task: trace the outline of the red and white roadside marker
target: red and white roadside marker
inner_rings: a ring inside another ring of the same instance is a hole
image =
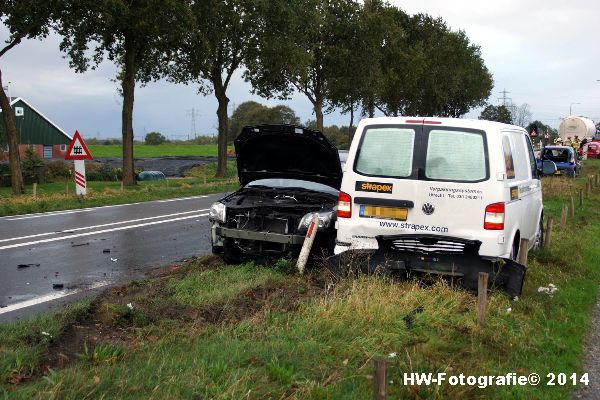
[[[86,190],[87,186],[86,184],[85,163],[85,159],[92,159],[92,155],[78,131],[77,130],[66,152],[65,159],[70,160],[74,160],[75,173],[74,175],[76,187],[76,194],[79,196],[85,196],[87,192]]]

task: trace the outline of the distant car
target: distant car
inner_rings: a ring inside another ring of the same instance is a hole
[[[320,221],[313,249],[313,254],[321,250],[332,251],[335,238],[336,209],[342,176],[342,171],[338,151],[321,132],[291,125],[258,125],[244,128],[234,142],[236,154],[239,180],[242,187],[212,205],[208,216],[212,223],[211,232],[213,253],[221,254],[227,262],[258,258],[279,258],[289,254],[298,255],[312,217],[316,212]]]
[[[538,168],[542,168],[542,162],[545,160],[553,161],[556,165],[556,169],[555,175],[565,175],[571,177],[575,177],[580,171],[581,167],[573,148],[568,146],[546,146],[543,150],[537,162]]]
[[[600,158],[600,142],[598,141],[591,141],[593,142],[589,142],[586,144],[587,150],[587,158]]]

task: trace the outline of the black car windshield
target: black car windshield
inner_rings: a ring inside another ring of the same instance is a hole
[[[315,182],[293,179],[269,178],[271,179],[261,179],[253,181],[246,185],[246,187],[259,187],[280,188],[284,189],[293,188],[297,188],[301,189],[327,193],[337,196],[338,194],[338,190],[329,186]]]

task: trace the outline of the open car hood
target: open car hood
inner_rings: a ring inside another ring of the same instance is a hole
[[[342,172],[338,151],[321,132],[290,125],[259,125],[244,127],[239,136],[235,139],[234,144],[236,152],[239,181],[243,186],[257,179],[278,178],[298,179],[320,183],[339,189],[341,184]]]

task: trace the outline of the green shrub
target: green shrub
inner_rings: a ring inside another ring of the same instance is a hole
[[[23,175],[29,175],[29,176],[33,175],[33,167],[37,165],[43,164],[43,159],[37,154],[32,146],[28,146],[25,151],[25,155],[21,161],[21,166]]]
[[[65,178],[70,178],[72,174],[72,168],[73,168],[72,164],[64,160],[53,160],[46,163],[46,177],[49,182],[56,179]]]

